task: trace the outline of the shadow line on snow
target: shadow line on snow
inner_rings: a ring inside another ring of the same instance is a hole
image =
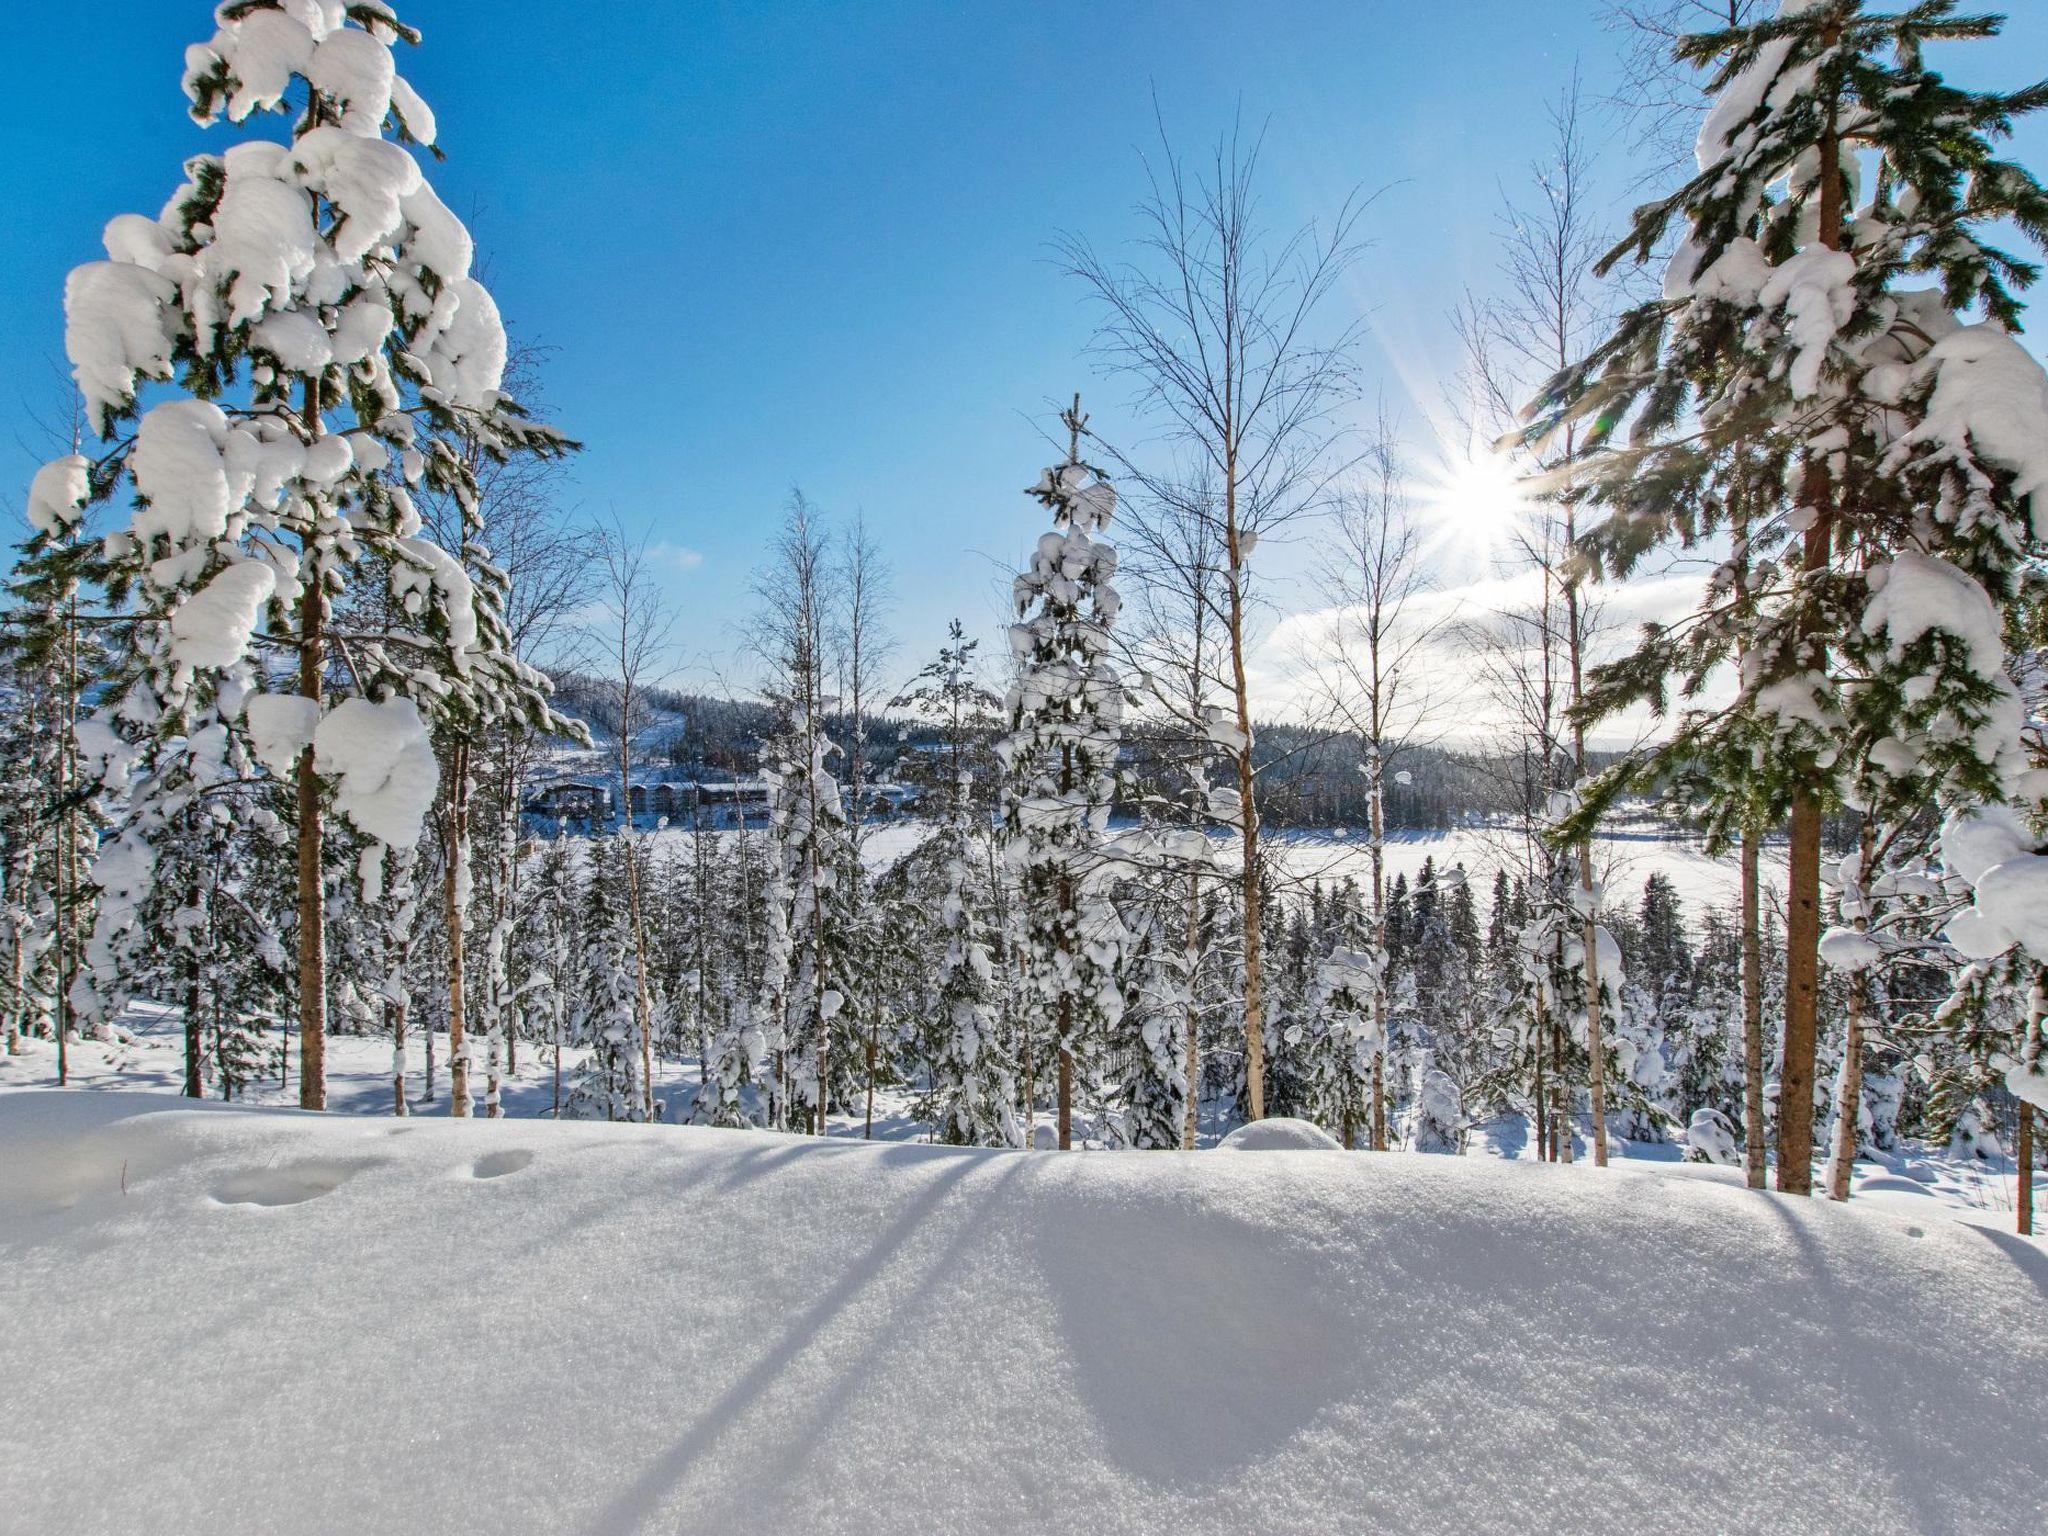
[[[790,1324],[778,1342],[761,1353],[751,1367],[704,1408],[688,1431],[658,1457],[583,1528],[589,1536],[622,1536],[639,1528],[649,1509],[674,1488],[701,1456],[710,1451],[805,1350],[823,1327],[882,1274],[887,1262],[978,1160],[965,1157],[930,1181],[860,1255],[849,1261],[840,1277]]]

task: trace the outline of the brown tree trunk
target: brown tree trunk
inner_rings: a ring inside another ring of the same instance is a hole
[[[872,1135],[876,1066],[878,1046],[878,1021],[871,1013],[869,1030],[865,1042],[865,1107],[863,1139],[872,1140]]]
[[[1558,1141],[1557,1160],[1570,1165],[1575,1159],[1573,1139],[1574,1105],[1568,1070],[1569,1054],[1568,1030],[1564,1018],[1553,1019],[1553,1089],[1555,1096],[1552,1118],[1553,1132]]]
[[[2033,1231],[2033,1211],[2034,1109],[2030,1102],[2023,1100],[2019,1104],[2016,1143],[2017,1175],[2016,1209],[2018,1234],[2031,1237]]]
[[[201,990],[201,961],[196,949],[187,958],[187,968],[184,1030],[185,1065],[183,1095],[196,1099],[203,1097],[202,1071],[203,1025],[200,1014]],[[196,892],[193,898],[195,906],[199,898]]]
[[[1181,1142],[1182,1150],[1194,1151],[1197,1145],[1200,1074],[1199,1041],[1199,1007],[1195,992],[1199,962],[1200,930],[1200,876],[1192,873],[1189,877],[1184,948],[1185,982],[1187,989],[1185,1021],[1185,1099]]]
[[[1592,901],[1593,871],[1590,838],[1579,845],[1579,870],[1588,910],[1583,922],[1584,976],[1587,993],[1587,1037],[1589,1056],[1589,1087],[1594,1166],[1607,1167],[1608,1153],[1604,1067],[1604,1040],[1597,945],[1599,927]],[[1577,671],[1576,653],[1573,668]]]
[[[1818,799],[1804,790],[1793,799],[1790,818],[1785,1019],[1779,1109],[1779,1191],[1810,1195],[1813,1100],[1818,999],[1819,886],[1822,816]],[[1811,520],[1803,536],[1801,585],[1809,588],[1828,567],[1833,533],[1833,493],[1825,463],[1812,457],[1806,469],[1799,500]],[[1840,250],[1843,194],[1836,103],[1829,102],[1816,177],[1820,191],[1818,237],[1823,247]],[[1797,664],[1808,672],[1824,673],[1827,660],[1826,638],[1809,619],[1800,624],[1796,639],[1803,649]]]
[[[1841,1203],[1849,1199],[1858,1142],[1858,1122],[1861,1105],[1863,1029],[1868,1003],[1868,971],[1858,968],[1849,978],[1844,1058],[1838,1082],[1833,1153],[1827,1168],[1829,1198]],[[1857,896],[1866,907],[1874,829],[1866,817],[1860,833],[1857,866]],[[1853,929],[1860,934],[1868,932],[1868,912],[1860,910],[1853,920]]]
[[[8,1002],[5,1053],[10,1056],[18,1055],[25,1014],[24,992],[25,972],[25,947],[20,925],[15,923],[12,930],[9,980],[10,990]]]
[[[301,752],[296,771],[299,1016],[301,1052],[300,1106],[311,1111],[326,1109],[325,1064],[326,1002],[322,812],[313,745],[309,743]],[[316,566],[305,573],[306,588],[301,602],[300,695],[318,707],[323,698],[325,598],[322,573]],[[317,406],[316,386],[308,385],[308,391]],[[311,412],[317,432],[318,411]]]
[[[1056,1065],[1057,1079],[1057,1147],[1063,1151],[1071,1149],[1072,1109],[1072,1061],[1071,1044],[1073,1025],[1073,1004],[1071,995],[1063,995],[1060,1000]]]
[[[1790,826],[1785,1013],[1779,1103],[1777,1188],[1784,1193],[1810,1195],[1818,996],[1819,883],[1821,814],[1817,800],[1804,792],[1793,801]]]
[[[1849,1200],[1855,1158],[1858,1148],[1858,1114],[1861,1102],[1863,1034],[1866,988],[1863,972],[1851,976],[1845,1036],[1845,1056],[1837,1084],[1838,1088],[1832,1155],[1827,1166],[1829,1199],[1840,1202]]]
[[[1753,1189],[1764,1189],[1767,1175],[1767,1129],[1765,1119],[1763,1026],[1762,1021],[1762,967],[1759,888],[1760,835],[1753,830],[1744,830],[1741,847],[1741,954],[1743,1009],[1744,1089],[1744,1160],[1746,1184]]]
[[[405,1045],[406,1025],[406,1011],[402,1005],[387,999],[385,1004],[387,1023],[393,1035],[394,1066],[392,1081],[394,1094],[393,1115],[402,1118],[408,1114],[403,1071],[401,1065]]]
[[[450,1117],[467,1119],[471,1114],[466,1031],[464,918],[462,888],[468,855],[468,744],[458,739],[450,745],[449,798],[443,883],[444,917],[449,949],[449,1039]]]

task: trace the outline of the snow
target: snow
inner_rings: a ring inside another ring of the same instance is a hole
[[[37,532],[55,538],[77,523],[90,492],[88,463],[82,455],[74,453],[58,458],[40,467],[31,481],[26,510],[31,525]]]
[[[421,354],[432,389],[452,403],[474,409],[484,408],[502,380],[508,356],[508,343],[498,310],[488,291],[476,280],[464,277],[451,282],[443,291],[443,299],[453,301],[453,311],[444,327]]]
[[[1943,560],[1909,550],[1869,573],[1871,596],[1862,620],[1866,634],[1886,634],[1890,657],[1898,662],[1910,644],[1936,630],[1954,638],[1964,646],[1971,671],[1991,680],[2005,677],[2001,615],[1987,592],[1972,576]]]
[[[1807,399],[1816,394],[1829,349],[1839,331],[1855,315],[1856,299],[1852,283],[1858,269],[1855,256],[1817,245],[1803,249],[1773,269],[1757,294],[1758,302],[1769,308],[1783,307],[1794,355],[1788,376],[1795,399]]]
[[[262,765],[279,780],[291,779],[301,753],[312,744],[320,713],[317,701],[295,694],[261,693],[248,698],[244,710],[251,750]]]
[[[266,563],[246,561],[228,566],[177,607],[170,620],[172,656],[178,663],[195,668],[223,670],[241,661],[275,587],[275,573]]]
[[[312,204],[305,191],[284,178],[289,176],[288,151],[281,146],[259,141],[235,145],[224,156],[228,182],[212,219],[212,238],[197,255],[197,279],[187,290],[192,310],[204,329],[221,320],[238,327],[260,318],[269,309],[285,307],[314,270],[320,241],[314,228]],[[229,304],[225,318],[215,313],[216,293],[225,289]]]
[[[314,49],[307,75],[313,85],[343,110],[342,130],[367,138],[378,136],[389,112],[394,79],[394,63],[388,46],[365,31],[339,28],[321,39]]]
[[[1219,1151],[1342,1151],[1341,1144],[1318,1126],[1306,1120],[1286,1117],[1273,1117],[1238,1127],[1220,1139],[1215,1149]]]
[[[176,399],[157,404],[143,416],[128,463],[138,493],[149,505],[137,509],[130,529],[145,549],[156,537],[166,538],[176,550],[224,536],[234,503],[222,450],[230,432],[226,416],[213,402],[195,399]]]
[[[229,119],[240,123],[251,111],[267,110],[280,104],[294,74],[305,75],[313,56],[314,38],[304,22],[282,10],[256,9],[217,35],[212,52],[230,64],[239,83],[228,99]]]
[[[418,164],[403,147],[389,141],[355,136],[342,128],[322,126],[301,134],[291,151],[301,169],[303,185],[330,198],[345,216],[332,238],[336,256],[343,264],[358,261],[372,248],[388,240],[403,222],[403,200],[423,182]]]
[[[126,262],[98,261],[78,265],[67,277],[65,293],[66,352],[95,430],[103,429],[108,420],[131,403],[138,374],[159,380],[170,378],[173,344],[171,307],[176,297],[175,285],[152,270]]]
[[[439,787],[439,769],[424,722],[414,702],[404,698],[378,702],[358,697],[345,700],[322,717],[314,735],[315,765],[319,772],[337,778],[334,807],[364,835],[385,846],[408,849],[414,846]]]
[[[2048,1261],[2039,1244],[1926,1217],[1925,1193],[1900,1194],[1909,1218],[1732,1188],[1726,1170],[1560,1168],[1468,1158],[1047,1155],[805,1143],[758,1133],[605,1125],[377,1120],[211,1109],[135,1094],[43,1093],[0,1099],[0,1424],[0,1506],[22,1530],[440,1530],[487,1521],[501,1532],[999,1530],[1484,1532],[1639,1524],[1644,1510],[1682,1511],[1688,1529],[2037,1531],[2048,1511],[2036,1476],[2039,1424],[2025,1409],[2048,1363],[2038,1312]]]
[[[1964,327],[1936,342],[1917,370],[1935,379],[1925,418],[1905,440],[1906,446],[1930,441],[1961,455],[1972,447],[1982,460],[2015,475],[2014,493],[2023,498],[2048,489],[2048,371],[2011,336],[1988,322]],[[2048,516],[2037,515],[2036,537],[2048,536]]]
[[[1878,964],[1884,957],[1884,947],[1870,935],[1848,927],[1836,926],[1828,929],[1820,940],[1819,951],[1822,963],[1833,970],[1847,974],[1867,970]]]

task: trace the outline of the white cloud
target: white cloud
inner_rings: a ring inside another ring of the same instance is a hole
[[[1510,711],[1497,696],[1490,676],[1514,664],[1520,630],[1501,616],[1534,609],[1541,599],[1541,576],[1532,570],[1442,587],[1412,599],[1402,619],[1409,633],[1432,631],[1409,657],[1408,697],[1428,700],[1427,718],[1419,722],[1422,735],[1452,746],[1479,746],[1511,727]],[[1317,661],[1346,624],[1345,609],[1324,607],[1284,617],[1248,658],[1261,713],[1286,718],[1313,718],[1320,712]],[[1592,588],[1598,615],[1592,662],[1623,654],[1634,645],[1644,621],[1671,619],[1695,610],[1705,573],[1694,569]],[[1660,732],[1646,711],[1631,710],[1604,723],[1590,742],[1597,747],[1622,747]],[[1710,698],[1728,691],[1709,683]]]
[[[705,556],[699,551],[670,542],[657,542],[648,547],[649,558],[655,562],[683,572],[691,571],[702,565]]]

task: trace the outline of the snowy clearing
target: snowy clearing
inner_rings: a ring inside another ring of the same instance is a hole
[[[18,1530],[495,1530],[599,1533],[650,1530],[1502,1531],[1628,1525],[1682,1510],[1689,1529],[2039,1531],[2048,1509],[2037,1475],[2048,1252],[2009,1235],[1739,1191],[1713,1179],[1450,1158],[1041,1156],[613,1125],[399,1123],[208,1107],[137,1094],[15,1094],[0,1100],[0,1302],[11,1322],[0,1351],[0,1505]]]

